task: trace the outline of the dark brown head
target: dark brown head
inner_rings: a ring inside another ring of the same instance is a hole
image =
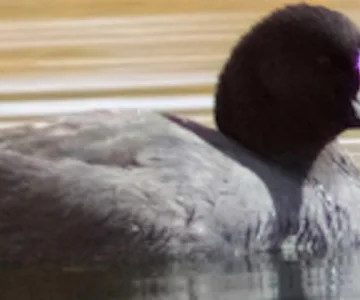
[[[220,76],[216,96],[216,120],[219,130],[254,152],[270,158],[293,153],[303,153],[321,150],[324,146],[345,129],[360,126],[360,121],[356,109],[356,97],[359,87],[358,61],[360,40],[357,28],[348,18],[341,14],[323,7],[300,4],[288,6],[274,12],[252,28],[235,47]]]

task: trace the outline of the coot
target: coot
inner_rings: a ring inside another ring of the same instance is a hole
[[[334,249],[357,246],[360,235],[360,182],[358,170],[336,142],[335,137],[345,129],[359,126],[360,122],[356,109],[359,84],[358,60],[359,36],[357,29],[347,17],[324,7],[299,4],[277,10],[256,24],[236,45],[220,76],[216,94],[215,115],[219,131],[209,129],[198,124],[175,117],[145,112],[93,112],[51,120],[45,127],[31,126],[1,130],[0,138],[0,261],[27,263],[85,264],[106,263],[126,265],[160,262],[176,259],[216,259],[241,257],[246,254],[283,249],[285,245],[299,253],[322,254]]]

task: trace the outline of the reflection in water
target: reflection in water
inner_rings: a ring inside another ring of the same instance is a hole
[[[255,258],[245,261],[197,266],[173,266],[165,270],[130,271],[126,270],[90,270],[70,269],[62,270],[45,267],[3,267],[0,273],[0,283],[1,299],[48,299],[91,300],[100,299],[104,300],[125,299],[187,299],[192,300],[209,299],[304,299],[343,299],[358,298],[360,294],[360,288],[357,283],[357,276],[360,272],[360,254],[345,254],[321,260],[307,260],[285,259],[279,256]]]

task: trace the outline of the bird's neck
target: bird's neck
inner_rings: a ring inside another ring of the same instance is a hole
[[[287,172],[289,172],[302,179],[315,178],[319,179],[320,181],[331,182],[334,178],[340,174],[347,174],[351,176],[358,176],[358,169],[355,165],[352,160],[345,152],[337,140],[334,140],[321,148],[319,145],[302,149],[288,153],[271,157],[270,162],[274,163]]]

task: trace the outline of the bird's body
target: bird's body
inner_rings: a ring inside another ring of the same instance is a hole
[[[360,181],[358,169],[334,140],[341,131],[360,124],[354,106],[359,85],[359,75],[355,65],[357,61],[358,34],[351,22],[340,15],[324,8],[296,4],[276,12],[248,34],[235,50],[220,77],[216,99],[215,113],[220,132],[174,117],[142,112],[93,112],[52,120],[46,125],[5,129],[0,132],[0,262],[48,262],[60,264],[106,263],[117,264],[140,264],[177,259],[201,259],[234,258],[260,251],[273,251],[290,244],[295,252],[322,254],[336,248],[357,246],[360,235]],[[279,27],[286,32],[274,44],[265,60],[248,61],[265,51],[257,42],[265,29],[269,37],[276,38]],[[297,55],[301,63],[294,63],[293,40],[287,41],[286,29],[297,36],[302,50]],[[329,20],[335,20],[340,28],[348,28],[347,32],[324,28]],[[287,45],[290,52],[278,53],[277,45]],[[270,58],[275,59],[274,74],[268,68]],[[329,35],[322,44],[324,32]],[[320,39],[319,44],[306,43]],[[298,23],[305,18],[308,24]],[[319,16],[326,17],[322,22]]]

